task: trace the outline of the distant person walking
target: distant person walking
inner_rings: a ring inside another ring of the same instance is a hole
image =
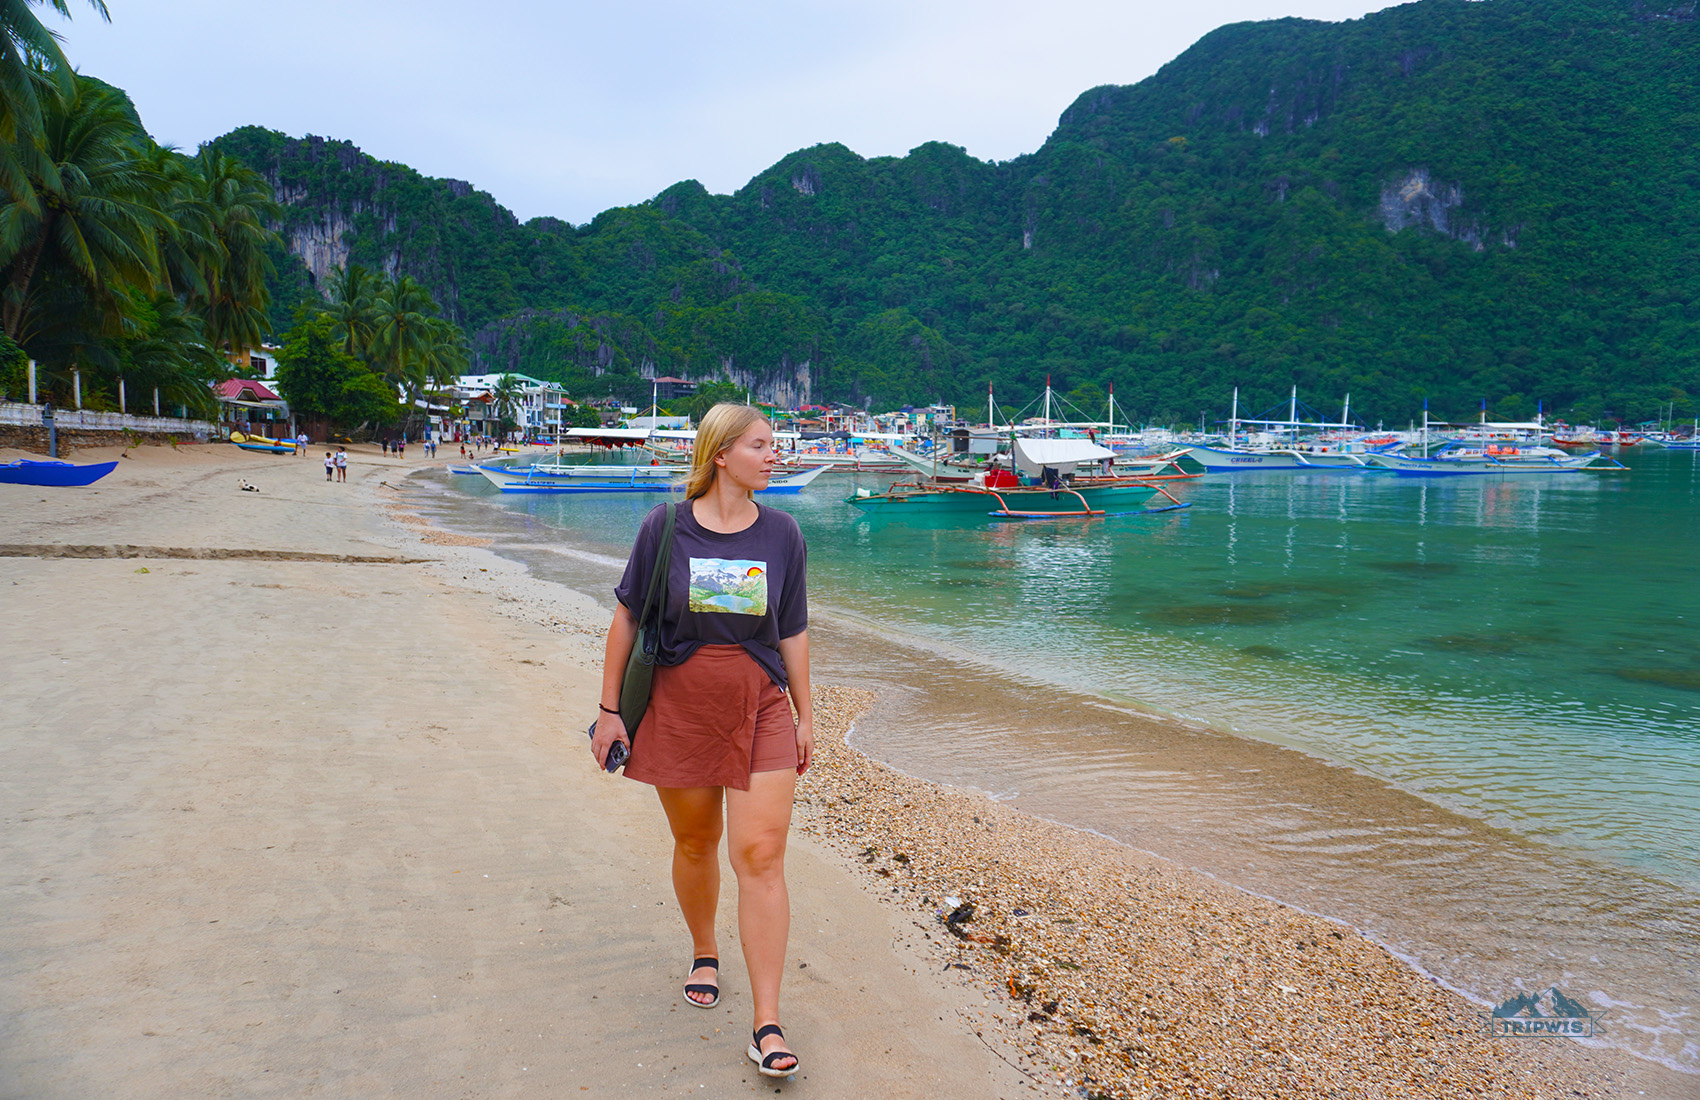
[[[346,482],[347,478],[348,458],[347,454],[344,448],[338,446],[335,461],[338,482]]]
[[[298,456],[304,456],[309,440],[305,432],[299,432],[295,438],[296,450]]]
[[[691,938],[693,961],[683,994],[696,1007],[711,1008],[719,1002],[716,914],[720,882],[719,841],[725,832],[738,885],[738,926],[752,994],[752,1041],[746,1053],[766,1077],[788,1077],[800,1066],[780,1027],[779,1001],[791,915],[783,864],[796,780],[808,768],[814,746],[807,632],[806,544],[790,514],[758,505],[752,494],[768,485],[776,459],[772,427],[758,409],[722,403],[706,413],[698,432],[683,504],[678,506],[668,563],[668,598],[659,618],[659,644],[650,703],[636,731],[627,731],[618,711],[622,681],[658,551],[668,505],[657,506],[643,521],[616,595],[618,603],[607,638],[599,717],[590,746],[599,765],[617,740],[631,752],[625,776],[655,786],[674,839],[672,872],[675,894]]]
[[[333,481],[335,477],[336,462],[333,454],[330,450],[325,453],[325,469],[327,482]]]

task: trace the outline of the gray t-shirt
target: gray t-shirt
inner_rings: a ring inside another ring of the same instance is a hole
[[[778,648],[779,640],[795,636],[807,628],[806,543],[792,515],[758,504],[758,519],[745,530],[724,535],[697,524],[689,501],[679,504],[670,559],[668,602],[662,617],[658,663],[669,666],[681,664],[702,644],[741,644],[781,688],[789,684]],[[641,525],[624,574],[614,593],[635,618],[641,613],[665,517],[665,504],[652,509]]]

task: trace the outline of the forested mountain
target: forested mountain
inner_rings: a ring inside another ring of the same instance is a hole
[[[1668,400],[1686,417],[1700,395],[1700,32],[1692,0],[1424,0],[1342,24],[1285,19],[1219,28],[1143,83],[1086,91],[1036,153],[993,165],[936,142],[900,158],[863,158],[836,144],[795,152],[728,197],[684,181],[643,205],[606,212],[582,228],[543,218],[522,225],[484,193],[367,158],[349,145],[241,129],[216,143],[271,177],[286,208],[286,240],[319,273],[343,258],[416,275],[470,332],[486,365],[560,378],[583,391],[628,383],[633,374],[731,375],[774,398],[982,402],[992,380],[1004,405],[1025,402],[1049,375],[1087,401],[1113,382],[1119,404],[1152,421],[1220,414],[1236,384],[1246,405],[1274,404],[1294,382],[1315,404],[1333,406],[1347,391],[1368,418],[1404,423],[1429,397],[1437,414],[1531,415],[1537,404],[1581,418],[1650,416]],[[276,309],[306,291],[281,267]]]

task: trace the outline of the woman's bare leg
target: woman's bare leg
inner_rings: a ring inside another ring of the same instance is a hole
[[[672,879],[677,899],[693,941],[693,957],[719,957],[715,929],[715,923],[720,887],[719,843],[723,832],[722,787],[696,788],[656,788],[675,840],[672,864]],[[700,983],[717,984],[717,977],[706,969],[692,971],[685,984]]]
[[[748,792],[726,788],[727,823],[731,864],[738,880],[739,931],[751,983],[754,1027],[779,1023],[779,998],[789,931],[789,903],[784,871],[784,859],[797,775],[791,768],[752,774]],[[779,1038],[763,1039],[762,1054],[787,1047]]]

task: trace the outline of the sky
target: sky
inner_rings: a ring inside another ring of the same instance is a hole
[[[1293,16],[1337,22],[1388,6],[1363,0],[1026,0],[648,0],[645,4],[572,0],[235,0],[108,0],[110,24],[81,0],[71,0],[71,21],[38,7],[78,69],[127,90],[155,139],[186,151],[244,124],[351,141],[374,157],[404,163],[427,175],[468,180],[524,219],[548,214],[581,224],[606,208],[644,201],[677,181],[694,178],[715,193],[731,192],[793,150],[839,141],[864,157],[900,155],[929,140],[947,141],[984,160],[1005,160],[1038,149],[1074,98],[1097,85],[1137,83],[1221,24]]]

